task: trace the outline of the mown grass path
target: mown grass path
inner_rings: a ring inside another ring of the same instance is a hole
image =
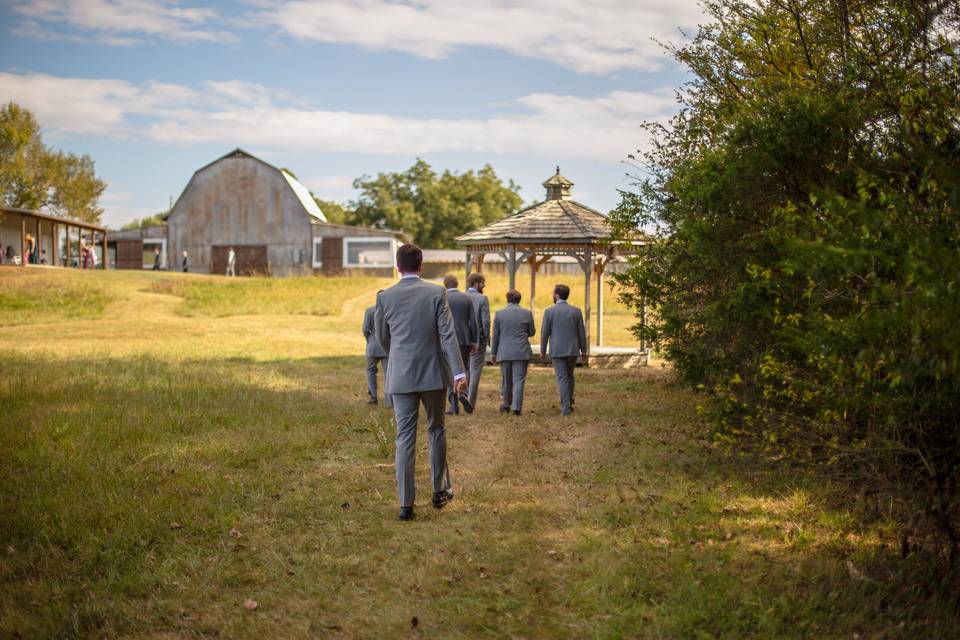
[[[363,405],[365,388],[357,339],[366,290],[344,297],[346,313],[336,316],[183,317],[176,313],[177,298],[150,292],[150,274],[109,274],[97,282],[115,297],[101,318],[0,327],[0,637],[245,638],[853,638],[950,637],[955,619],[938,609],[918,608],[880,561],[891,537],[882,520],[863,525],[820,479],[805,479],[797,469],[724,457],[708,445],[691,394],[675,386],[665,369],[578,371],[577,413],[561,420],[551,370],[532,370],[523,419],[497,413],[498,374],[485,370],[478,413],[449,420],[449,455],[457,499],[441,512],[430,509],[425,436],[418,457],[418,520],[396,522],[390,413]]]

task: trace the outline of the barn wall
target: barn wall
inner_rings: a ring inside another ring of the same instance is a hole
[[[180,265],[183,250],[188,250],[188,265],[191,272],[208,273],[212,264],[212,245],[266,246],[270,273],[276,276],[305,275],[313,272],[310,261],[311,239],[311,219],[279,171],[253,158],[243,156],[223,158],[195,173],[167,220],[169,263]],[[297,264],[296,257],[303,255],[303,264]]]

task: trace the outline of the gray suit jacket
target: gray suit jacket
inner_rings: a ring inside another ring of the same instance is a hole
[[[447,301],[453,317],[455,330],[460,347],[464,347],[478,344],[478,337],[477,320],[473,303],[468,294],[455,290],[447,290]]]
[[[545,310],[541,328],[541,355],[547,352],[548,341],[550,358],[569,357],[574,357],[586,352],[587,347],[585,327],[581,310],[565,301],[560,301]]]
[[[526,360],[532,359],[532,350],[528,339],[535,335],[535,322],[531,311],[516,304],[508,304],[508,306],[496,312],[494,324],[491,350],[494,357],[499,361]]]
[[[480,293],[472,289],[468,289],[467,293],[474,305],[476,311],[479,334],[479,347],[484,348],[491,343],[491,330],[489,301],[486,295]]]
[[[453,377],[465,373],[445,289],[417,278],[403,278],[396,285],[378,293],[375,320],[375,335],[388,354],[388,361],[385,392],[392,394],[439,390],[452,386]]]
[[[387,357],[387,353],[379,343],[374,333],[375,329],[374,321],[375,317],[376,306],[374,305],[365,310],[362,327],[362,331],[363,335],[366,340],[366,347],[365,354],[367,358],[383,358]]]

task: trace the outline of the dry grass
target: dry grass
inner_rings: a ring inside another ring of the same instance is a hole
[[[96,280],[113,298],[100,319],[0,328],[0,637],[451,638],[854,638],[952,637],[956,615],[899,587],[884,522],[864,525],[834,499],[821,479],[805,479],[796,470],[722,458],[702,439],[693,396],[673,386],[662,369],[578,371],[578,413],[561,421],[550,370],[532,370],[523,419],[498,415],[496,371],[484,372],[478,413],[449,420],[449,456],[458,497],[441,513],[428,508],[426,451],[419,451],[418,521],[395,522],[390,414],[364,406],[359,315],[373,292],[355,290],[338,315],[320,316],[185,317],[176,313],[180,298],[151,292],[156,274],[106,273]]]

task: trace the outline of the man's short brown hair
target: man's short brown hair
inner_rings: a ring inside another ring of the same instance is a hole
[[[411,244],[404,244],[397,249],[396,256],[396,262],[398,270],[402,273],[415,273],[419,272],[422,265],[423,257],[422,251],[417,245]]]
[[[557,284],[554,289],[554,293],[562,300],[567,300],[570,294],[570,290],[569,286],[562,284]]]
[[[474,272],[470,274],[467,279],[467,286],[470,288],[475,288],[476,284],[481,283],[481,282],[485,283],[485,277],[483,274]]]
[[[508,303],[513,303],[518,305],[521,300],[522,296],[520,292],[516,290],[509,290],[506,294],[506,299]]]
[[[456,289],[459,285],[457,277],[452,274],[449,274],[444,277],[443,283],[445,288],[450,289]]]

